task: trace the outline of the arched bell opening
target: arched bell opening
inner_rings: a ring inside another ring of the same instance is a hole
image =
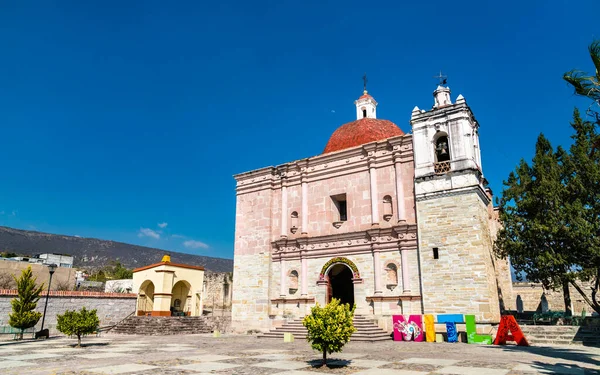
[[[142,283],[138,292],[137,307],[136,315],[140,316],[143,315],[150,315],[153,310],[154,306],[154,295],[155,287],[152,281],[147,280]]]
[[[445,135],[440,135],[435,141],[435,150],[436,162],[443,162],[451,160],[450,153],[448,142],[448,137]]]

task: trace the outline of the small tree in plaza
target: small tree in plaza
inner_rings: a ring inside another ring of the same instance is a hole
[[[21,329],[19,338],[22,339],[24,330],[35,326],[41,317],[41,313],[34,311],[41,296],[44,287],[43,283],[37,287],[36,283],[36,279],[33,275],[31,267],[22,271],[21,275],[18,279],[13,277],[17,285],[18,297],[11,300],[12,312],[9,316],[9,325],[16,328]]]
[[[79,311],[74,310],[72,311],[68,310],[62,315],[57,315],[57,330],[67,335],[76,335],[78,340],[77,348],[81,346],[81,336],[92,333],[99,327],[99,320],[96,313],[97,310],[88,310],[84,307]]]
[[[308,332],[307,340],[311,343],[311,348],[323,352],[323,364],[326,364],[327,353],[340,352],[345,344],[349,341],[350,337],[356,330],[353,325],[353,320],[355,305],[351,308],[349,304],[340,304],[340,301],[334,298],[330,303],[323,307],[317,303],[311,310],[311,314],[307,316],[303,319],[303,325],[307,328]]]

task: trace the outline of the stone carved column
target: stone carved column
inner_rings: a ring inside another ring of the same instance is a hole
[[[282,256],[280,259],[280,294],[281,298],[282,298],[286,297],[287,293],[286,292],[286,276],[285,261]]]
[[[402,276],[403,293],[408,293],[411,291],[410,284],[410,279],[408,261],[408,255],[407,250],[401,250]]]
[[[282,196],[281,200],[282,204],[281,211],[281,237],[287,237],[288,225],[288,213],[287,215],[288,208],[288,204],[287,189],[286,182],[283,176],[281,182],[282,186],[281,188]]]
[[[398,222],[406,222],[406,214],[404,196],[404,191],[402,177],[400,157],[400,153],[398,149],[393,155],[394,160],[395,178],[396,187],[397,205],[397,214]],[[394,146],[397,147],[399,148],[399,146]]]
[[[302,207],[301,217],[302,215],[301,224],[301,234],[308,234],[308,186],[306,174],[306,170],[303,170],[301,178],[301,191]]]
[[[379,226],[378,202],[377,179],[377,172],[374,163],[375,159],[373,155],[370,155],[368,160],[369,168],[370,181],[371,201],[371,206],[372,226]],[[372,150],[370,154],[374,153]]]
[[[381,285],[381,267],[380,256],[377,244],[373,244],[373,251],[374,273],[374,283],[375,295],[379,295],[383,294],[382,288]]]

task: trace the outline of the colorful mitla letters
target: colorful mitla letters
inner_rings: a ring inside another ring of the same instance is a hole
[[[468,344],[492,344],[492,339],[491,335],[481,335],[476,333],[476,324],[474,315],[464,315],[464,320],[462,314],[445,314],[437,315],[437,322],[434,321],[434,316],[430,314],[422,315],[410,315],[407,321],[403,315],[393,315],[394,341],[411,341],[422,342],[424,335],[427,342],[436,342],[435,325],[445,323],[448,342],[458,342],[458,333],[456,327],[457,323],[466,324],[467,339]],[[529,345],[514,317],[510,315],[504,315],[501,320],[496,337],[493,343],[496,345],[505,345],[507,340],[517,342],[517,345],[525,346]],[[426,325],[423,330],[423,320]]]

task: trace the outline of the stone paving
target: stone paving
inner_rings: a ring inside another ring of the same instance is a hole
[[[346,345],[343,352],[330,355],[327,367],[320,366],[321,354],[312,350],[307,342],[303,340],[287,343],[272,339],[258,339],[254,336],[241,336],[227,335],[217,338],[207,335],[155,336],[150,337],[107,335],[103,337],[87,337],[83,339],[84,348],[73,348],[77,340],[66,338],[55,338],[43,341],[0,342],[0,374],[37,375],[96,375],[101,374],[150,375],[166,374],[197,375],[207,374],[238,375],[313,375],[317,373],[367,375],[510,375],[555,374],[582,375],[600,374],[600,349],[583,347],[551,347],[479,346],[466,344],[397,342],[392,341],[375,343],[351,342]]]

